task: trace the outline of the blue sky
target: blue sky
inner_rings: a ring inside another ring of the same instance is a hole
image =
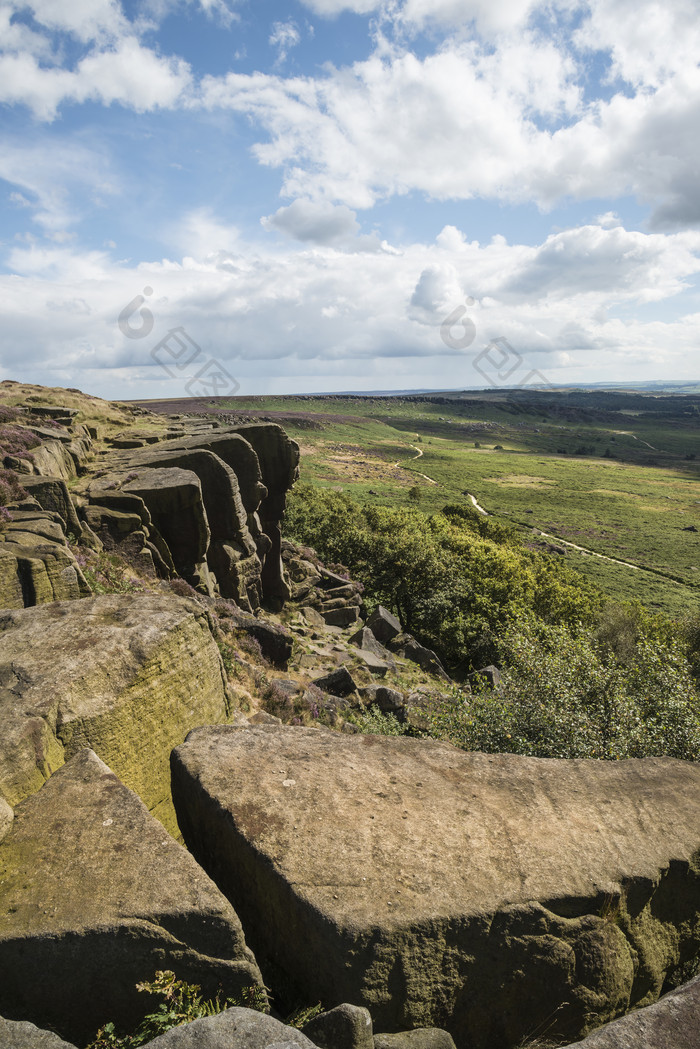
[[[457,388],[483,385],[484,352],[495,338],[511,357],[500,369],[516,384],[532,373],[551,383],[700,378],[700,160],[700,25],[694,0],[422,0],[216,0],[0,0],[0,377],[81,388],[107,397],[181,397],[186,392],[288,393],[351,389]],[[467,328],[445,329],[445,319],[461,309]],[[487,381],[504,382],[496,367]]]

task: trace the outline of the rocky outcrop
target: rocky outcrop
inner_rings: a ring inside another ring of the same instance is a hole
[[[173,832],[177,832],[170,797],[168,754],[197,725],[225,721],[229,710],[227,685],[219,651],[211,634],[206,613],[197,603],[168,594],[145,593],[94,597],[0,614],[0,792],[12,807],[41,787],[42,783],[78,750],[89,745]]]
[[[546,1022],[549,1036],[572,1038],[658,996],[668,975],[694,949],[700,935],[700,766],[669,759],[604,762],[530,759],[511,755],[468,754],[434,741],[362,736],[266,726],[242,731],[226,727],[197,729],[173,755],[173,793],[181,829],[192,851],[236,906],[264,972],[269,965],[303,998],[321,997],[328,1006],[347,1000],[370,1009],[376,1026],[388,1030],[434,1025],[448,1028],[458,1044],[480,1049],[513,1045]]]
[[[230,996],[262,981],[234,910],[185,850],[174,842],[136,797],[91,750],[83,750],[51,777],[41,790],[17,807],[13,827],[0,846],[0,1011],[6,1017],[52,1027],[69,1040],[83,1045],[102,1024],[117,1017],[127,1027],[134,1026],[148,1009],[135,984],[152,978],[158,968],[176,968],[181,978],[200,985],[213,997],[219,986]]]
[[[625,1017],[606,1025],[569,1049],[698,1049],[700,1045],[700,976],[667,994],[656,1003],[634,1012]]]
[[[359,621],[362,605],[362,585],[330,570],[320,563],[314,551],[284,540],[282,544],[282,558],[289,581],[291,601],[300,606],[305,615],[311,620],[315,614],[319,616],[318,622],[322,625],[348,628]]]
[[[123,522],[125,532],[136,532],[151,551],[155,571],[164,576],[175,571],[201,592],[234,600],[245,610],[254,611],[262,604],[279,609],[290,593],[282,571],[279,522],[285,507],[286,493],[298,474],[298,446],[275,424],[223,429],[211,423],[189,427],[197,432],[153,442],[128,442],[141,445],[124,450],[124,440],[102,463],[103,468],[88,487],[89,506],[81,510],[84,518],[103,540],[120,542],[109,519],[94,520],[104,506],[120,513],[115,501],[126,495],[132,497],[132,513],[137,513],[141,522]]]

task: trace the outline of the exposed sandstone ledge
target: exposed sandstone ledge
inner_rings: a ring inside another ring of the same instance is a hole
[[[168,760],[170,751],[194,726],[225,721],[228,715],[227,687],[220,653],[210,631],[206,613],[197,603],[168,594],[145,593],[101,596],[0,613],[0,721],[4,729],[0,738],[0,792],[13,807],[34,791],[74,753],[90,745],[173,833],[177,831],[171,803]]]
[[[59,771],[37,793],[17,807],[12,828],[0,846],[0,1013],[6,1017],[52,1027],[68,1040],[84,1045],[102,1024],[116,1018],[127,1028],[134,1027],[151,1003],[135,990],[139,980],[151,980],[156,969],[176,968],[181,978],[202,985],[209,997],[221,986],[225,995],[239,994],[243,988],[262,981],[234,910],[185,849],[175,843],[143,805],[91,750],[83,750]]]
[[[694,949],[700,934],[700,766],[667,758],[611,762],[552,760],[464,753],[442,743],[265,726],[241,731],[225,727],[196,729],[173,755],[173,796],[186,843],[235,905],[264,972],[269,965],[302,997],[367,1005],[379,1029],[425,1026],[447,1027],[459,1045],[477,1049],[511,1046],[544,1023],[557,1036],[572,1038],[658,996],[668,974]]]

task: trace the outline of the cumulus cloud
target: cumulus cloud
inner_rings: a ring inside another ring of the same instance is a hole
[[[154,290],[148,304],[154,315],[153,344],[172,327],[182,326],[204,351],[220,360],[238,380],[262,370],[273,388],[302,390],[317,381],[329,388],[344,375],[351,387],[386,386],[389,366],[392,386],[442,386],[481,385],[472,365],[475,356],[492,338],[505,338],[531,364],[556,382],[559,368],[581,367],[598,353],[609,369],[635,362],[636,374],[660,353],[669,368],[697,347],[700,317],[691,309],[671,323],[657,317],[641,321],[615,315],[619,304],[654,303],[680,293],[699,268],[700,239],[694,234],[661,235],[598,227],[558,234],[533,248],[496,238],[484,245],[468,240],[455,228],[444,230],[434,243],[405,245],[401,253],[339,253],[332,245],[282,250],[244,242],[237,233],[202,211],[185,216],[179,226],[193,229],[182,255],[130,268],[114,261],[108,252],[82,252],[66,245],[17,244],[8,260],[14,276],[0,278],[0,302],[5,320],[0,336],[0,371],[11,378],[19,366],[17,346],[22,345],[21,370],[92,390],[108,382],[112,395],[127,396],[130,391],[163,381],[160,396],[179,396],[150,359],[151,343],[123,339],[116,322],[120,310],[148,285]],[[447,348],[440,338],[440,325],[454,308],[466,303],[477,336],[467,351]]]
[[[60,105],[65,102],[83,102],[91,100],[107,105],[117,102],[138,112],[175,106],[192,82],[188,64],[179,58],[159,56],[131,36],[120,41],[112,48],[92,52],[81,59],[74,70],[42,66],[32,54],[0,55],[0,101],[9,104],[23,104],[29,107],[38,119],[46,121],[54,120]]]

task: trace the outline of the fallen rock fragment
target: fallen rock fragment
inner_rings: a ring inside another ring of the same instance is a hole
[[[9,1021],[0,1017],[0,1046],[4,1049],[76,1049],[73,1045],[66,1042],[54,1033],[38,1028],[33,1023],[18,1021]]]
[[[331,1010],[321,1013],[309,1021],[303,1028],[303,1033],[320,1049],[374,1049],[372,1018],[367,1008],[344,1003]]]
[[[185,841],[235,905],[263,970],[270,964],[302,999],[365,1005],[381,1031],[433,1026],[447,1028],[459,1046],[481,1049],[512,1046],[545,1023],[551,1036],[571,1040],[634,1007],[655,1001],[668,974],[696,951],[700,933],[700,880],[695,873],[700,847],[700,766],[664,758],[612,762],[539,759],[463,752],[438,741],[320,732],[302,728],[264,727],[232,732],[225,727],[197,728],[172,756],[174,799]]]
[[[385,644],[390,641],[402,632],[402,627],[398,619],[380,604],[367,621],[367,626],[372,632],[376,638],[380,643]]]
[[[610,1023],[567,1049],[697,1049],[700,1045],[700,975],[689,982],[668,993],[656,1003]]]
[[[135,989],[139,981],[152,980],[156,970],[171,968],[185,981],[200,984],[208,996],[214,996],[220,984],[227,996],[262,981],[234,910],[186,850],[177,844],[149,814],[145,806],[91,750],[84,750],[58,771],[39,792],[17,807],[13,827],[0,846],[0,972],[0,1012],[7,1017],[52,1027],[64,1037],[83,1046],[104,1022],[113,1021],[126,1030],[135,1027],[150,1005]]]
[[[213,1017],[207,1017],[175,1028],[147,1043],[144,1049],[269,1049],[317,1049],[303,1033],[263,1013],[235,1006]]]
[[[329,673],[318,678],[312,682],[315,686],[323,691],[339,697],[345,697],[356,691],[357,685],[347,668],[343,665],[334,670]]]

